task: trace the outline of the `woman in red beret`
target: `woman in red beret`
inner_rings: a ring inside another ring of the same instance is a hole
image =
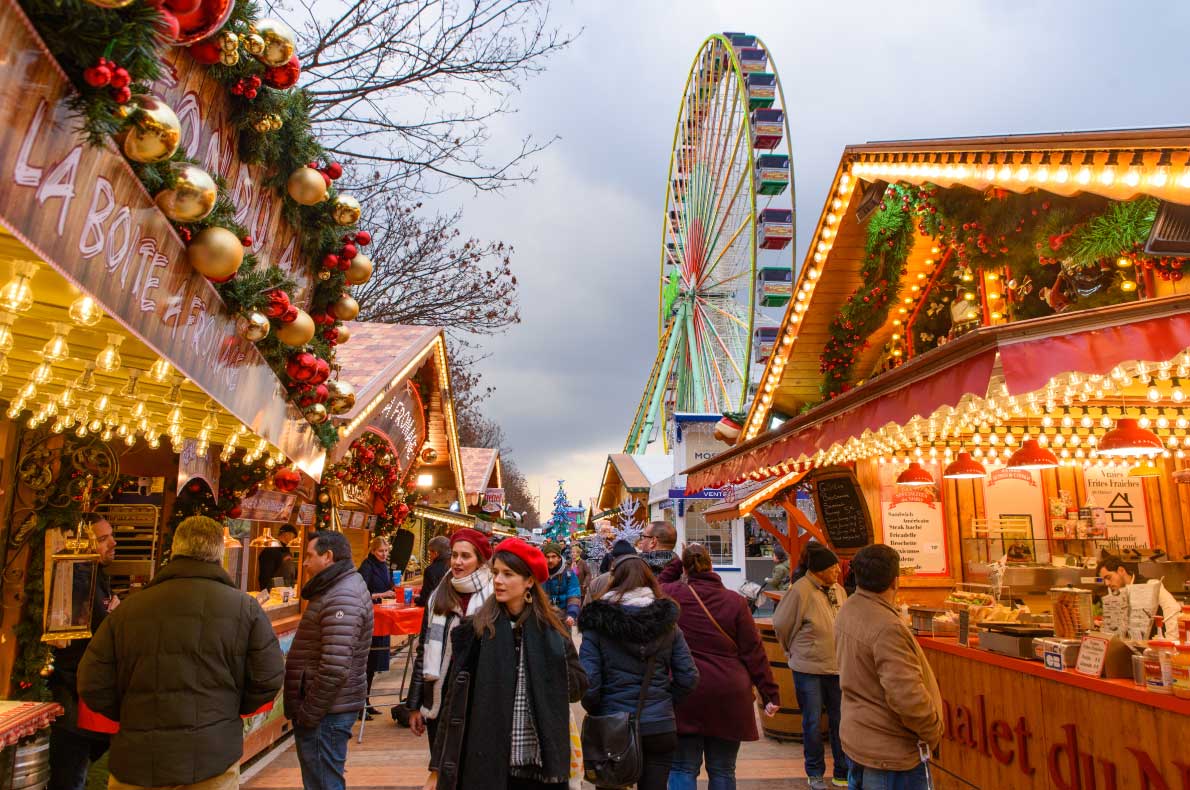
[[[492,559],[493,593],[476,614],[453,633],[453,658],[445,678],[441,723],[431,750],[430,775],[425,786],[428,790],[566,790],[570,774],[570,703],[581,700],[588,684],[567,628],[559,621],[542,586],[550,574],[543,552],[514,537],[501,543]]]
[[[431,745],[434,741],[445,684],[439,681],[450,665],[452,650],[451,634],[463,618],[476,614],[492,594],[492,574],[488,563],[492,556],[492,548],[486,536],[477,530],[465,528],[452,533],[451,540],[450,574],[434,591],[427,603],[423,617],[421,637],[418,642],[406,706],[410,711],[409,726],[418,737],[428,731]]]

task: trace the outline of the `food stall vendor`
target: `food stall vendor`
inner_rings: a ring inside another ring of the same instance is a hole
[[[1139,572],[1132,573],[1119,557],[1109,556],[1101,562],[1098,571],[1109,589],[1109,595],[1118,594],[1125,597],[1124,611],[1129,613],[1117,629],[1121,636],[1127,636],[1133,610],[1145,610],[1150,617],[1159,612],[1162,618],[1162,632],[1165,639],[1178,640],[1178,623],[1181,613],[1181,605],[1159,580],[1144,579]],[[1148,638],[1152,633],[1145,633],[1142,638]],[[1156,607],[1146,601],[1155,601]],[[1152,592],[1146,591],[1147,586]]]

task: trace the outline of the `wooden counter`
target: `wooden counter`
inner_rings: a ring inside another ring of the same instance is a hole
[[[939,790],[1018,788],[1066,790],[1122,790],[1148,788],[1152,790],[1190,790],[1190,701],[1145,691],[1127,679],[1099,679],[1045,668],[1042,663],[1010,658],[958,645],[954,639],[918,638],[935,672],[943,697],[946,729],[937,762],[934,782]]]
[[[244,719],[244,748],[241,762],[245,762],[266,749],[290,731],[292,727],[291,722],[283,716],[283,689],[278,694],[271,709]],[[291,645],[301,618],[299,601],[295,600],[286,604],[265,608],[279,641],[282,653],[287,654]]]

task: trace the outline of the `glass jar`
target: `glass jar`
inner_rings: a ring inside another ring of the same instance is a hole
[[[1179,641],[1183,644],[1190,643],[1190,606],[1183,606],[1181,612],[1178,624],[1179,634]]]
[[[1147,690],[1158,693],[1173,694],[1173,658],[1175,654],[1175,646],[1172,641],[1158,640],[1150,640],[1144,652],[1144,661],[1146,685]]]
[[[1175,654],[1172,659],[1173,694],[1180,699],[1190,699],[1190,644],[1184,643],[1177,646]]]

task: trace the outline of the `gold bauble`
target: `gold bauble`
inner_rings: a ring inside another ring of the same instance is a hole
[[[330,499],[329,495],[325,492],[320,492],[318,495],[318,501],[323,504],[329,503]]]
[[[134,0],[86,0],[93,6],[104,9],[116,9],[123,8],[131,4]]]
[[[275,331],[276,337],[284,344],[291,347],[300,347],[308,343],[314,338],[316,327],[312,318],[304,311],[299,309],[297,317],[293,322],[281,324]]]
[[[213,209],[217,200],[217,187],[212,177],[198,166],[185,162],[176,162],[169,165],[175,180],[175,185],[158,193],[155,198],[157,206],[170,220],[183,223],[196,222],[206,217]]]
[[[235,275],[243,261],[244,255],[244,248],[239,238],[232,232],[222,227],[212,226],[202,230],[194,237],[187,250],[188,259],[192,267],[205,277],[216,282],[223,282]]]
[[[277,67],[283,66],[289,62],[296,50],[296,36],[293,30],[283,23],[273,19],[261,19],[255,23],[255,33],[262,39],[263,45],[259,53],[252,53],[259,60],[268,66]]]
[[[353,387],[347,382],[340,380],[330,380],[325,383],[329,393],[325,405],[331,414],[338,415],[346,413],[355,405],[356,395]]]
[[[346,325],[340,325],[337,330],[337,334],[336,341],[337,345],[343,345],[349,340],[351,335],[349,330]]]
[[[323,281],[328,281],[331,276],[331,271],[323,269],[319,271],[317,276],[318,280]]]
[[[133,161],[140,163],[156,163],[170,158],[178,148],[180,141],[181,129],[179,120],[174,111],[161,99],[152,95],[142,95],[135,99],[139,111],[135,116],[135,121],[124,136],[123,147],[126,156]]]
[[[357,301],[348,294],[343,294],[338,300],[329,307],[328,312],[340,321],[349,321],[355,319],[360,311],[360,307]]]
[[[358,253],[351,261],[345,275],[346,282],[352,285],[360,285],[369,281],[373,272],[373,264],[370,258],[366,255],[362,253]]]
[[[316,403],[307,408],[303,413],[308,422],[314,425],[318,425],[327,421],[330,416],[326,408],[323,404]]]
[[[250,342],[257,342],[267,337],[271,327],[268,317],[259,312],[254,311],[244,315],[239,316],[236,323],[237,333],[240,337]]]
[[[220,52],[219,60],[222,65],[230,67],[239,64],[239,55],[238,50],[225,50]]]
[[[332,210],[332,215],[336,223],[341,226],[349,226],[355,224],[359,219],[361,212],[361,207],[358,201],[349,195],[337,195],[334,206]]]
[[[265,43],[263,38],[259,35],[255,33],[251,33],[244,38],[244,47],[252,56],[258,56],[264,51]]]
[[[219,36],[218,41],[221,51],[228,52],[236,51],[239,46],[239,41],[238,37],[235,33],[228,31],[224,31]]]
[[[313,206],[326,200],[328,196],[328,187],[322,174],[312,168],[303,166],[295,170],[287,180],[287,192],[294,201],[305,206]]]

